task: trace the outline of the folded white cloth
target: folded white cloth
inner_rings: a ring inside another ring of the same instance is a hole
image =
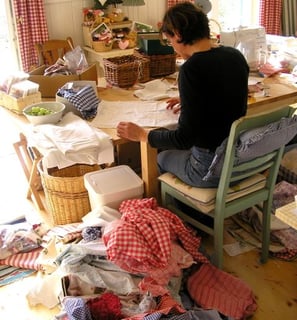
[[[143,89],[135,90],[133,94],[142,100],[153,101],[169,98],[172,97],[178,97],[179,93],[176,86],[172,84],[165,79],[155,79],[144,84],[144,88]]]
[[[43,163],[44,169],[54,167],[63,168],[77,163],[92,164],[97,164],[110,163],[114,161],[113,145],[110,136],[103,132],[103,131],[90,126],[86,121],[75,115],[71,112],[68,112],[57,125],[45,124],[36,126],[32,126],[32,131],[28,138],[30,146],[34,146],[43,154]]]

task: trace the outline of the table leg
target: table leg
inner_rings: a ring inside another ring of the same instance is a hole
[[[158,201],[159,197],[158,178],[157,157],[157,150],[156,148],[152,148],[149,144],[145,142],[141,142],[140,144],[141,156],[141,165],[142,179],[144,182],[144,197],[155,197]]]

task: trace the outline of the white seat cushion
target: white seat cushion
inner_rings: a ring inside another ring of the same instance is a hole
[[[178,178],[172,174],[167,172],[158,177],[161,182],[169,185],[175,189],[179,192],[197,207],[201,212],[208,213],[214,209],[216,192],[217,192],[217,188],[201,188],[193,187],[184,183]],[[229,189],[227,197],[227,202],[243,196],[243,195],[251,193],[264,187],[265,186],[266,178],[263,174],[256,174],[255,175],[242,181],[236,185]]]

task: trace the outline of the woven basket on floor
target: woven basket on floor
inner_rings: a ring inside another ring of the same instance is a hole
[[[145,82],[150,79],[149,70],[149,60],[143,57],[136,55],[127,55],[105,59],[103,60],[104,64],[105,77],[108,82],[112,85],[117,86],[123,88],[127,88],[133,86],[137,81],[141,82]]]
[[[78,222],[81,222],[81,218],[88,213],[91,209],[88,193],[84,185],[84,174],[93,171],[99,170],[99,165],[94,165],[76,164],[72,166],[61,169],[55,168],[48,169],[48,173],[45,172],[42,167],[42,160],[38,164],[38,169],[40,173],[42,184],[44,189],[46,204],[48,209],[52,216],[53,225],[60,225]]]

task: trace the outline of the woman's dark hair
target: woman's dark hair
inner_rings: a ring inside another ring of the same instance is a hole
[[[203,11],[193,4],[189,2],[183,2],[185,3],[180,3],[168,9],[163,18],[162,25],[160,29],[160,33],[165,35],[174,36],[174,34],[178,34],[180,37],[179,43],[188,44],[193,44],[197,40],[205,38],[210,38],[210,34],[209,21],[207,15]]]

